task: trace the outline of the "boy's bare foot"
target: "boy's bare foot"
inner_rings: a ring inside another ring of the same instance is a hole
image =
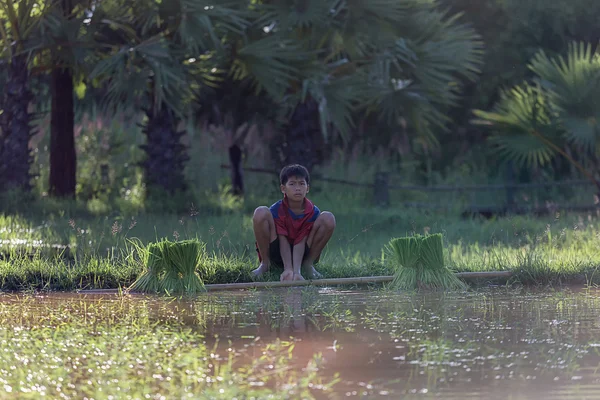
[[[309,279],[320,279],[324,276],[316,270],[313,265],[311,265],[307,267],[303,267],[303,270],[306,275],[308,278]]]
[[[303,276],[299,273],[295,273],[293,277],[293,280],[296,281],[303,281],[305,280]]]
[[[294,279],[294,274],[293,270],[284,270],[284,271],[280,276],[280,281],[290,281]]]
[[[268,271],[269,267],[262,263],[261,263],[258,268],[257,268],[251,272],[252,277],[256,278],[259,277]]]

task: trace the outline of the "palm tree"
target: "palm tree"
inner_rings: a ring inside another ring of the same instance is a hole
[[[74,90],[73,64],[64,62],[64,57],[60,57],[62,51],[54,52],[49,58],[53,66],[50,75],[51,109],[50,142],[50,159],[49,194],[58,197],[75,197],[76,183],[76,156],[74,134]],[[60,0],[56,5],[56,15],[59,29],[65,36],[52,37],[53,41],[57,39],[63,39],[61,44],[52,47],[57,50],[69,47],[77,44],[69,43],[74,39],[67,34],[69,27],[81,22],[77,21],[73,24],[75,5],[76,0]]]
[[[6,112],[4,126],[3,154],[0,164],[0,175],[7,176],[8,181],[21,182],[15,185],[24,188],[29,188],[29,168],[31,160],[27,144],[31,135],[31,115],[27,110],[32,97],[29,87],[31,76],[50,72],[51,113],[50,140],[50,193],[57,196],[74,196],[76,164],[74,141],[74,122],[73,73],[81,74],[84,62],[91,48],[89,24],[84,22],[89,19],[88,0],[53,0],[48,2],[3,0],[0,4],[8,22],[0,28],[5,57],[10,65],[3,103]]]
[[[583,43],[574,43],[569,46],[567,58],[560,56],[552,60],[542,51],[535,55],[529,66],[537,77],[534,83],[526,82],[502,94],[501,99],[491,112],[476,111],[476,123],[489,126],[493,131],[490,141],[504,158],[514,160],[519,164],[530,167],[543,166],[554,160],[558,154],[564,157],[600,190],[600,182],[589,169],[583,165],[583,161],[592,161],[598,169],[600,126],[600,108],[596,107],[600,99],[600,53],[592,51],[592,47]],[[573,156],[571,150],[575,150],[579,157]]]
[[[114,17],[111,29],[105,32],[102,40],[107,43],[91,75],[91,79],[99,79],[106,85],[107,95],[104,104],[107,108],[122,107],[142,109],[146,117],[142,127],[147,140],[143,148],[146,154],[143,166],[148,187],[160,189],[172,194],[185,189],[184,167],[188,157],[180,138],[186,133],[178,131],[178,124],[184,116],[193,92],[203,82],[191,73],[201,71],[202,76],[208,80],[213,73],[210,60],[220,48],[223,32],[242,32],[248,24],[244,16],[247,11],[247,1],[235,0],[217,4],[211,1],[169,0],[158,2],[151,0],[136,0],[126,4],[111,3],[112,10],[104,10]]]
[[[32,117],[29,107],[32,99],[32,95],[29,85],[29,70],[28,55],[24,48],[45,9],[38,9],[34,1],[22,1],[17,4],[10,0],[0,1],[0,38],[2,67],[6,75],[1,96],[2,113],[0,117],[3,121],[0,125],[0,186],[4,188],[15,188],[27,191],[31,190],[30,178],[31,152],[29,148],[29,140],[33,134]]]
[[[220,140],[227,146],[231,170],[232,190],[233,195],[244,195],[244,186],[242,164],[245,155],[244,142],[249,135],[276,118],[278,105],[263,91],[256,92],[253,87],[253,83],[251,79],[236,81],[229,79],[221,79],[215,82],[215,87],[207,86],[198,91],[194,97],[193,106],[197,122],[205,130],[210,131],[219,136]]]
[[[41,61],[50,72],[51,114],[50,139],[50,164],[49,191],[51,195],[59,197],[74,197],[76,193],[76,156],[74,132],[75,110],[74,87],[76,83],[83,83],[90,66],[90,59],[94,50],[103,45],[97,38],[98,32],[111,23],[102,12],[96,12],[99,2],[92,0],[52,0],[53,8],[43,20],[37,33],[37,44]]]
[[[458,23],[457,18],[438,10],[434,2],[382,0],[325,0],[317,2],[286,0],[263,0],[254,2],[256,14],[248,43],[236,54],[232,69],[233,76],[239,78],[250,77],[283,106],[285,134],[280,149],[284,153],[283,162],[297,161],[311,166],[320,161],[310,157],[316,153],[315,139],[335,134],[348,138],[356,124],[356,115],[371,115],[388,126],[388,131],[393,131],[402,118],[408,121],[413,132],[434,139],[433,133],[447,122],[444,111],[459,100],[460,78],[475,78],[481,59],[481,44],[473,30]]]

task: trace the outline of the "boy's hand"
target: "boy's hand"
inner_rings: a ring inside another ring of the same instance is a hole
[[[294,274],[293,270],[284,270],[284,271],[280,276],[280,281],[286,281],[293,280],[294,278]]]

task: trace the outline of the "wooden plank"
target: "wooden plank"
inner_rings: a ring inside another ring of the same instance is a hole
[[[277,281],[255,282],[224,284],[207,284],[205,286],[208,291],[219,290],[230,290],[256,288],[272,288],[281,287],[304,286],[314,285],[315,286],[340,285],[357,284],[363,284],[387,282],[392,280],[394,276],[373,276],[369,277],[345,278],[337,278],[299,281]]]
[[[204,286],[208,291],[233,290],[249,289],[285,287],[312,286],[346,285],[357,284],[368,284],[388,282],[393,281],[393,276],[370,276],[368,277],[336,278],[298,281],[286,281],[282,282],[278,281],[256,282],[235,283],[223,284],[208,284]],[[487,271],[485,272],[464,272],[455,274],[458,278],[467,279],[491,278],[502,277],[510,277],[513,271]],[[115,294],[120,291],[117,289],[89,289],[87,290],[79,290],[78,293],[83,294]],[[124,290],[122,291],[131,294],[140,293]]]

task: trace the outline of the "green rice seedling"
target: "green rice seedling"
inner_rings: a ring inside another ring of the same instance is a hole
[[[411,289],[422,288],[456,290],[467,288],[466,284],[457,278],[451,270],[444,264],[442,237],[441,233],[432,235],[391,239],[387,247],[388,253],[394,258],[396,272],[390,285],[391,289]]]
[[[418,272],[420,268],[420,254],[421,240],[419,235],[414,237],[405,237],[392,239],[386,247],[387,253],[394,259],[397,266],[393,281],[389,284],[393,288],[402,288],[407,289],[417,287],[418,281]]]
[[[388,254],[390,253],[396,257],[396,261],[405,268],[418,268],[420,261],[421,248],[422,242],[420,234],[419,236],[396,238],[391,240],[387,247],[388,247]]]
[[[160,281],[165,270],[165,260],[163,256],[163,242],[159,242],[157,243],[151,243],[145,248],[134,243],[138,252],[145,261],[145,269],[142,273],[129,288],[129,290],[150,293],[156,293],[160,291],[161,286]]]
[[[420,255],[424,267],[433,270],[444,268],[443,246],[442,239],[442,234],[439,233],[421,237],[421,242]]]
[[[443,251],[442,234],[437,234],[429,235],[422,238],[421,245],[421,256],[422,264],[420,284],[426,287],[455,290],[466,289],[467,285],[455,276],[453,272],[445,265]]]
[[[171,294],[180,294],[193,295],[197,293],[206,291],[205,287],[196,270],[201,261],[206,255],[206,247],[204,243],[196,239],[176,242],[163,241],[162,246],[162,251],[165,261],[165,273],[161,281],[161,291]]]

